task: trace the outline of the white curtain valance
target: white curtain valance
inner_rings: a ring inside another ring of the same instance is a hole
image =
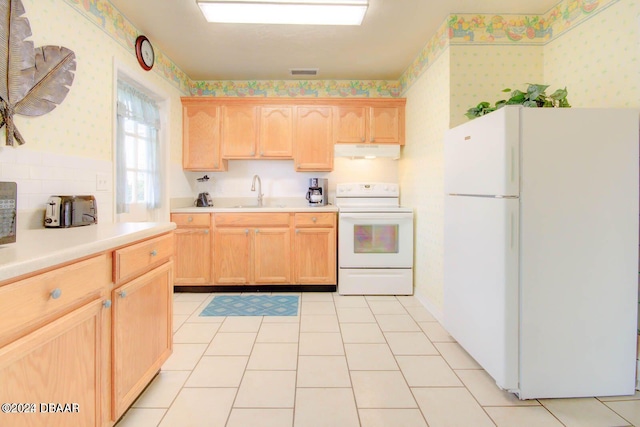
[[[143,93],[121,80],[118,80],[118,97],[117,114],[122,117],[129,118],[138,122],[159,130],[161,125],[159,109],[155,101]]]

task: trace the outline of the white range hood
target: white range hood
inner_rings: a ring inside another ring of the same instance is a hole
[[[396,144],[346,144],[338,143],[334,145],[335,149],[334,153],[335,157],[345,157],[357,159],[368,158],[383,158],[400,159],[400,146]]]

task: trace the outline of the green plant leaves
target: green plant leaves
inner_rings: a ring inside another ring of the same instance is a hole
[[[568,92],[566,88],[556,90],[552,95],[547,95],[545,92],[549,85],[533,84],[528,84],[526,92],[516,89],[505,88],[501,91],[511,95],[509,99],[496,101],[493,108],[489,102],[481,102],[475,107],[468,109],[465,116],[471,119],[487,114],[506,105],[522,105],[529,108],[567,108],[571,107],[567,99]]]

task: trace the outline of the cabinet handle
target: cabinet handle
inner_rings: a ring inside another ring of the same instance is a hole
[[[61,296],[61,292],[62,293],[60,288],[56,288],[52,291],[51,291],[50,295],[52,299],[57,299]]]
[[[316,217],[312,217],[312,222],[316,223],[315,222],[317,221],[317,218]]]
[[[296,229],[295,232],[297,234],[299,234],[300,230]]]
[[[365,142],[365,137],[361,137],[361,142]]]
[[[204,230],[204,234],[209,234],[209,230]]]
[[[109,309],[111,307],[112,303],[112,301],[110,300],[106,300],[103,302],[103,306],[107,309]]]
[[[193,217],[189,216],[188,218],[188,222],[192,222],[193,221]]]
[[[122,298],[125,298],[127,294],[126,291],[123,290],[119,292],[119,296]]]
[[[375,138],[373,136],[370,138],[370,142],[375,142]]]
[[[259,233],[259,229],[255,229],[255,233]]]
[[[157,251],[155,249],[151,251],[150,254],[151,256],[155,256],[157,255]]]
[[[249,234],[249,230],[247,229],[245,229],[244,233],[245,231],[245,235],[248,235]]]

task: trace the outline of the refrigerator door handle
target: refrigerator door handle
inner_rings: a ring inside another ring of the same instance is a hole
[[[510,179],[512,183],[515,181],[515,156],[514,149],[511,145],[510,150]]]
[[[510,212],[510,249],[513,251],[515,248],[515,235],[516,231],[515,228],[515,224],[514,211]]]

